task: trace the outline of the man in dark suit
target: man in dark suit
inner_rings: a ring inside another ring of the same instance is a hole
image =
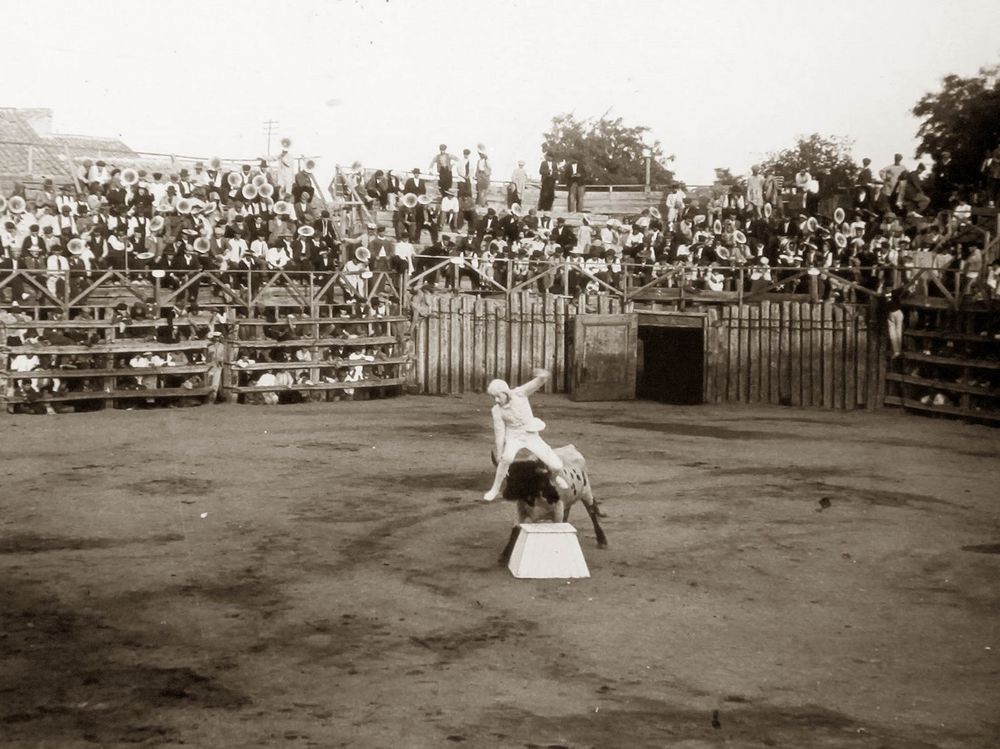
[[[476,228],[476,236],[480,242],[485,235],[490,235],[495,238],[501,236],[500,221],[494,208],[488,208],[485,216]]]
[[[189,280],[193,273],[203,270],[203,265],[201,255],[195,252],[190,242],[184,241],[182,250],[178,251],[171,263],[171,270],[176,271],[172,276],[174,288],[178,288]],[[179,302],[186,303],[193,301],[197,301],[200,282],[196,281],[181,292],[178,298]]]
[[[418,196],[426,194],[426,183],[420,176],[420,171],[417,167],[412,170],[412,176],[407,179],[404,186],[403,194],[414,194]]]
[[[301,226],[297,232],[298,236],[291,242],[292,264],[295,270],[307,271],[312,269],[314,259],[318,256],[320,247],[314,236],[314,229],[310,226]]]
[[[0,280],[18,270],[22,270],[26,268],[22,255],[22,249],[16,245],[9,248],[9,257],[0,257]],[[24,282],[21,277],[16,277],[9,285],[12,294],[11,300],[19,303],[23,300],[25,291]]]
[[[541,179],[541,184],[538,205],[538,211],[551,211],[555,196],[557,165],[551,154],[546,153],[545,157],[539,168],[539,172]]]
[[[564,180],[567,186],[568,192],[568,210],[572,212],[584,211],[584,200],[586,188],[585,180],[586,176],[583,166],[577,161],[572,159],[567,161],[564,170]]]
[[[575,233],[571,227],[565,224],[565,219],[559,216],[556,221],[556,227],[552,230],[551,240],[559,246],[564,256],[567,255],[576,244],[577,240]]]
[[[313,224],[316,231],[316,240],[321,246],[331,251],[334,257],[339,257],[339,248],[340,242],[337,233],[336,227],[329,211],[325,209],[321,211],[320,218]]]

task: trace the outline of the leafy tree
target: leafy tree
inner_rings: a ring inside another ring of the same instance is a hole
[[[745,191],[746,183],[745,177],[732,175],[730,168],[715,168],[715,180],[712,186],[712,191],[714,195],[727,194],[738,194]]]
[[[1000,66],[980,69],[978,75],[966,78],[950,74],[942,80],[941,90],[925,94],[913,108],[912,113],[922,120],[917,133],[920,142],[916,154],[930,156],[934,162],[928,182],[929,194],[936,204],[945,204],[953,192],[967,199],[986,185],[986,175],[982,169],[984,161],[992,150],[1000,143]]]
[[[625,126],[620,118],[612,119],[606,118],[579,120],[570,113],[553,117],[551,130],[544,134],[543,149],[558,161],[573,159],[579,162],[586,171],[588,182],[592,184],[645,184],[644,136],[650,129],[644,126]],[[673,156],[665,160],[660,142],[656,140],[650,148],[652,154],[651,181],[654,185],[671,184],[674,174],[663,164]]]
[[[807,136],[798,136],[796,144],[791,148],[769,153],[760,166],[771,171],[777,176],[783,177],[786,185],[793,184],[796,173],[803,169],[819,180],[827,191],[852,186],[859,169],[851,155],[852,140],[842,136],[823,136],[817,133]]]

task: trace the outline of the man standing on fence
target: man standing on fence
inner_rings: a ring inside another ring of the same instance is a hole
[[[486,207],[492,169],[484,145],[479,144],[475,175],[476,185],[476,205],[480,207]]]
[[[543,462],[550,471],[556,475],[556,485],[562,489],[569,489],[568,483],[562,475],[563,465],[562,460],[538,434],[545,428],[545,423],[534,416],[528,398],[533,393],[543,386],[550,376],[549,372],[543,369],[534,369],[533,379],[512,390],[505,381],[497,379],[490,382],[486,391],[495,401],[492,409],[497,465],[493,486],[482,498],[486,501],[493,501],[499,495],[500,489],[510,467],[520,450],[526,449]]]
[[[557,173],[557,165],[551,154],[546,153],[545,157],[540,165],[539,172],[541,179],[541,183],[538,204],[538,210],[542,212],[550,212],[554,203]]]
[[[571,158],[566,164],[564,175],[564,179],[567,185],[568,193],[568,212],[582,212],[584,209],[584,198],[586,190],[586,185],[585,181],[586,177],[583,165]]]

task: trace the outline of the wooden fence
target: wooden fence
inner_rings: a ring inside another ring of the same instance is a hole
[[[790,301],[762,303],[702,308],[706,317],[704,401],[709,403],[740,402],[845,409],[881,407],[885,392],[887,343],[868,306]],[[575,314],[611,314],[632,310],[631,305],[609,296],[581,297],[578,303],[560,296],[516,294],[506,300],[462,295],[433,295],[414,299],[414,343],[416,359],[410,382],[416,392],[430,394],[482,392],[493,377],[519,383],[529,378],[533,367],[543,366],[554,373],[546,392],[566,392],[568,383],[567,334]]]
[[[739,402],[845,409],[881,407],[885,394],[887,339],[870,307],[831,303],[787,302],[774,303],[763,301],[758,304],[734,305],[707,309],[705,401],[710,403]]]
[[[434,295],[414,296],[411,301],[415,324],[413,330],[415,365],[412,370],[411,388],[422,394],[446,394],[484,391],[490,379],[499,378],[517,383],[529,379],[533,368],[544,367],[554,373],[544,392],[565,392],[567,388],[566,332],[575,315],[591,313],[609,314],[623,312],[622,300],[604,295],[583,296],[576,300],[554,295],[541,296],[522,293],[499,299],[461,295]]]

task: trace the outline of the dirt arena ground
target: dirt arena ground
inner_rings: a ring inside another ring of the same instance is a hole
[[[1000,430],[893,413],[838,413],[773,408],[675,407],[649,403],[577,404],[555,395],[536,399],[551,444],[574,443],[587,455],[611,548],[599,551],[583,508],[573,512],[593,578],[573,581],[518,581],[495,563],[515,515],[511,503],[478,501],[490,481],[488,404],[482,395],[263,408],[243,406],[6,418],[2,422],[0,495],[0,745],[16,747],[170,746],[219,747],[745,747],[974,748],[1000,747]]]

